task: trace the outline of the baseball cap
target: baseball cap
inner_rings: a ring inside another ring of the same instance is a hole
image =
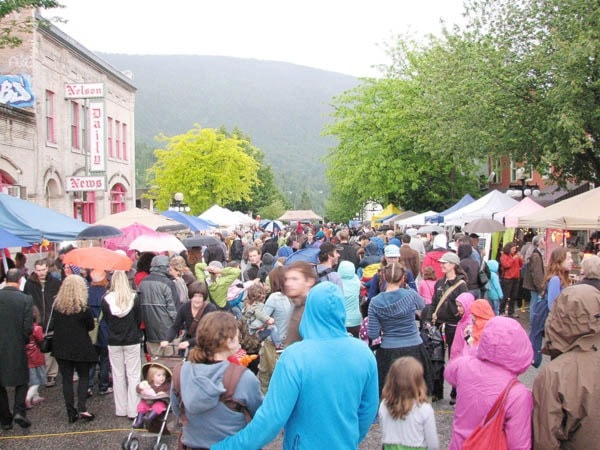
[[[452,263],[456,265],[460,265],[460,258],[456,254],[451,252],[447,252],[437,261],[441,262]]]
[[[400,257],[400,249],[397,245],[391,244],[390,244],[385,247],[384,251],[385,257]]]
[[[316,239],[321,239],[325,237],[325,235],[323,231],[318,231],[315,236]]]

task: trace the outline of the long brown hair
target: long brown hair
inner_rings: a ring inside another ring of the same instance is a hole
[[[544,283],[546,287],[550,279],[554,276],[558,276],[560,281],[561,289],[569,285],[569,271],[562,267],[563,262],[566,260],[567,256],[570,252],[566,247],[558,247],[553,250],[551,254],[546,272],[545,281]]]
[[[207,314],[202,317],[198,325],[196,335],[196,345],[189,353],[188,358],[191,363],[201,363],[214,362],[214,355],[218,352],[225,350],[228,339],[234,339],[238,331],[237,321],[233,315],[227,312],[221,311],[215,311]]]
[[[419,404],[427,402],[427,388],[425,383],[423,366],[418,360],[413,357],[401,357],[396,360],[389,369],[382,392],[382,398],[392,418],[397,420],[405,418],[411,410],[415,403]]]

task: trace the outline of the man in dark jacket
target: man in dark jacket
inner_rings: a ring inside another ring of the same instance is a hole
[[[545,289],[545,280],[544,253],[545,243],[542,235],[538,235],[533,238],[532,243],[533,248],[530,254],[525,256],[525,263],[526,267],[523,282],[523,288],[530,291],[530,321],[531,319],[531,313],[535,304],[542,299],[542,296]]]
[[[173,324],[176,318],[178,293],[174,282],[169,276],[169,257],[161,255],[153,257],[151,264],[150,274],[143,279],[138,288],[143,319],[145,324],[146,346],[149,353],[154,356],[170,356],[174,354],[174,348],[168,345],[167,337],[169,329]]]
[[[353,263],[355,268],[359,268],[358,267],[360,260],[358,256],[358,246],[353,245],[349,243],[349,231],[346,229],[342,229],[344,230],[339,231],[338,235],[340,243],[338,244],[339,250],[338,249],[339,258],[338,263],[345,260]],[[336,269],[337,271],[337,264]]]
[[[0,290],[0,348],[0,408],[0,425],[3,430],[11,430],[13,421],[23,428],[29,427],[32,423],[27,419],[25,401],[28,388],[29,377],[27,356],[25,347],[29,340],[33,325],[32,305],[33,301],[30,295],[26,295],[19,290],[21,275],[18,269],[9,269],[6,275],[6,287]],[[14,411],[14,416],[10,410],[6,386],[15,386]]]
[[[230,260],[235,261],[241,262],[243,255],[244,247],[241,238],[241,231],[236,231],[235,236],[231,244],[230,253]]]
[[[50,317],[54,300],[60,288],[60,281],[48,273],[47,259],[40,259],[34,263],[34,271],[27,280],[24,287],[24,293],[30,295],[33,299],[33,305],[38,308],[40,315],[40,324],[45,329]],[[55,359],[50,353],[46,353],[45,355],[47,382],[45,387],[52,387],[56,385],[56,377],[58,373],[58,365]]]

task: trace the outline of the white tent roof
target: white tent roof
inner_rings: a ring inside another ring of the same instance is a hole
[[[447,215],[444,220],[445,224],[462,226],[467,223],[480,218],[496,219],[496,214],[508,210],[519,202],[505,194],[497,190],[490,192],[483,197],[454,212]]]
[[[426,224],[425,223],[425,217],[438,214],[437,212],[430,210],[429,211],[413,216],[403,219],[395,221],[395,225],[398,226],[422,225]]]
[[[221,227],[233,227],[241,225],[251,225],[256,223],[252,218],[238,211],[233,211],[215,204],[198,216],[202,219],[211,221],[217,224]]]

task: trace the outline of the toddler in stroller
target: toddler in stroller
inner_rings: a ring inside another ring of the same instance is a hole
[[[137,408],[137,416],[133,423],[133,428],[140,428],[144,427],[148,428],[151,422],[167,410],[170,395],[171,379],[172,374],[170,369],[166,366],[157,362],[151,362],[144,365],[142,369],[144,380],[138,385],[136,389],[140,398]]]

